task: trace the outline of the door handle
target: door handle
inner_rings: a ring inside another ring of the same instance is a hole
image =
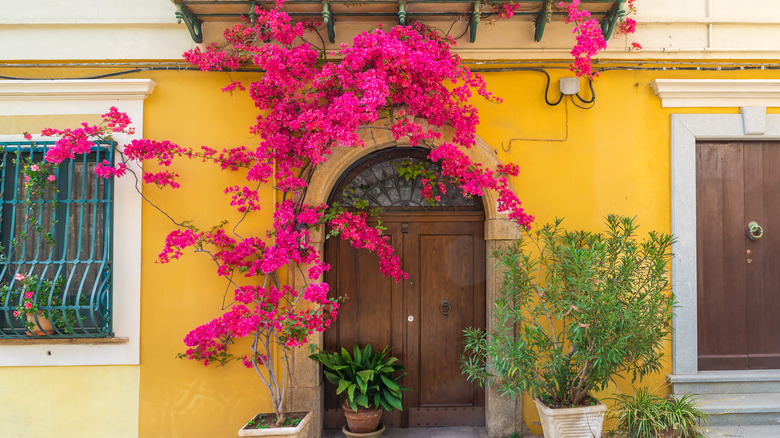
[[[441,302],[440,307],[439,309],[442,314],[446,316],[452,311],[451,303],[447,300],[446,299]]]
[[[763,235],[763,229],[756,221],[752,221],[748,223],[746,230],[747,236],[753,241],[760,239]]]

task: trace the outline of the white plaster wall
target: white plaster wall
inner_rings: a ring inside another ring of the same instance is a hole
[[[176,24],[175,7],[170,0],[0,0],[0,61],[115,60],[181,61],[181,53],[195,46],[184,24]],[[600,55],[601,59],[735,59],[777,60],[780,53],[780,1],[750,0],[635,0],[638,7],[638,33],[630,39],[617,35],[610,40],[608,49]],[[466,59],[568,59],[573,40],[570,26],[557,21],[548,25],[542,43],[533,42],[533,24],[526,17],[516,17],[511,20],[489,24],[486,19],[479,25],[477,43],[471,44],[466,36],[459,40],[456,50]],[[356,33],[375,26],[376,22],[346,22],[341,18],[336,28],[338,43],[352,38]],[[205,30],[206,42],[218,40],[227,23],[207,23]],[[453,25],[453,34],[457,35],[466,30],[466,21]],[[632,40],[641,43],[644,49],[638,52],[627,50]],[[449,29],[451,22],[432,23],[440,28]]]
[[[184,24],[177,24],[175,17],[176,7],[168,0],[0,0],[0,61],[47,60],[107,60],[114,59],[181,60],[181,54],[186,50],[195,47]]]
[[[174,22],[173,13],[175,9],[174,5],[167,0],[32,0],[4,0],[0,5],[0,23],[68,23],[104,21],[140,23],[145,22]]]

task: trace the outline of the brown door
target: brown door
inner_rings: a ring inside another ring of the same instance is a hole
[[[714,142],[698,144],[697,158],[698,362],[700,370],[780,368],[780,142]],[[751,239],[747,230],[749,222],[755,222],[764,229],[761,238]]]
[[[383,213],[382,221],[397,253],[401,256],[404,269],[410,277],[398,284],[379,273],[377,256],[363,250],[357,251],[346,242],[336,239],[327,240],[326,257],[332,267],[326,278],[334,294],[344,297],[336,323],[324,333],[324,347],[330,351],[371,343],[376,350],[389,346],[409,372],[404,384],[413,390],[404,394],[404,412],[384,413],[383,423],[390,426],[484,425],[484,394],[478,387],[470,383],[461,375],[458,360],[463,350],[462,330],[468,326],[485,327],[485,269],[484,214],[480,212],[424,212]],[[344,421],[334,387],[328,384],[325,390],[326,404],[325,427],[340,427]]]

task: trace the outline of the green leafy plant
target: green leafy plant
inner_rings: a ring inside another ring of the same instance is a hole
[[[362,348],[355,346],[352,355],[343,347],[340,352],[327,353],[321,351],[309,357],[323,364],[324,374],[328,381],[337,386],[337,394],[346,393],[346,402],[353,411],[357,411],[361,407],[371,409],[384,409],[388,411],[395,409],[402,410],[402,392],[410,390],[399,383],[406,374],[404,367],[397,363],[397,357],[388,356],[389,348],[372,353],[372,346],[369,344]]]
[[[461,361],[463,373],[472,381],[496,383],[503,393],[516,397],[528,391],[551,407],[585,406],[591,403],[593,391],[603,389],[617,373],[632,373],[634,379],[661,370],[661,342],[670,334],[674,300],[668,288],[668,269],[672,236],[651,231],[641,243],[636,238],[637,227],[633,218],[611,215],[606,218],[606,232],[565,231],[559,219],[538,229],[505,250],[493,254],[505,274],[492,314],[496,324],[490,332],[472,328],[465,329],[466,347]],[[533,244],[531,251],[527,248],[529,239]]]
[[[250,428],[259,429],[266,429],[276,425],[276,417],[268,414],[258,414],[251,420],[247,424]],[[280,425],[286,427],[295,427],[299,425],[302,420],[301,418],[294,418],[286,417],[284,422]]]
[[[693,396],[686,394],[679,398],[672,397],[665,399],[649,392],[646,388],[635,388],[633,395],[621,394],[615,398],[615,405],[609,416],[617,421],[617,428],[609,433],[609,437],[642,438],[655,438],[661,436],[666,436],[676,438],[699,438],[705,436],[701,426],[707,423],[708,415],[699,408]]]

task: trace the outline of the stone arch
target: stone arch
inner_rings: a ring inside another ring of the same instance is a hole
[[[407,138],[394,139],[386,121],[379,121],[373,125],[361,128],[359,133],[366,146],[362,147],[336,148],[326,162],[319,164],[313,174],[304,200],[305,204],[314,205],[326,202],[341,177],[353,164],[372,152],[391,147],[410,147]],[[293,351],[291,363],[291,386],[288,411],[314,411],[313,426],[309,433],[309,438],[319,438],[322,429],[324,404],[322,375],[319,364],[309,359],[307,350],[299,348]],[[486,426],[490,437],[522,433],[522,401],[500,396],[496,390],[488,387],[485,391]],[[504,214],[497,211],[498,193],[488,189],[482,197],[485,216],[486,255],[519,238],[520,228]],[[501,163],[495,150],[477,135],[475,145],[466,151],[471,161],[492,169]],[[493,263],[486,260],[486,300],[488,310],[497,297],[497,288],[501,281]],[[325,229],[311,232],[311,241],[324,257]],[[289,281],[294,287],[304,283],[299,273],[291,273]],[[454,131],[450,126],[439,130],[444,140],[450,140]],[[322,346],[323,342],[322,334],[314,334],[309,342]],[[494,324],[488,314],[486,319],[488,330]]]

